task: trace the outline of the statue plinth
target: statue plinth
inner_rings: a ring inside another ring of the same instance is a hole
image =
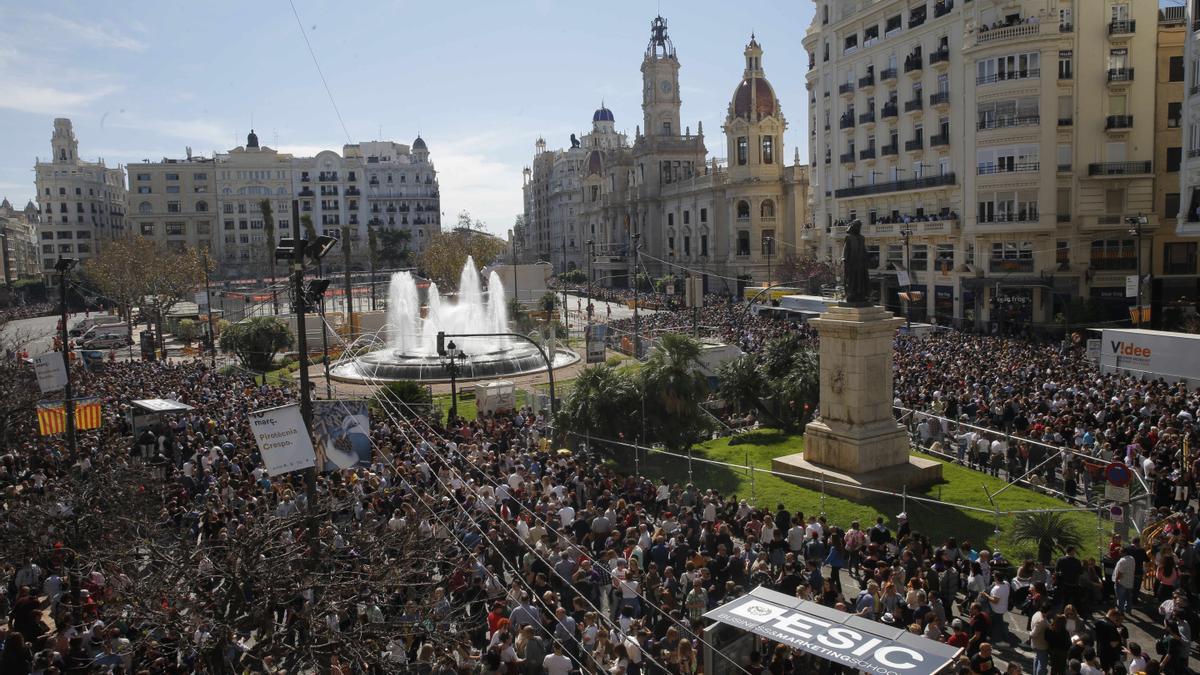
[[[820,418],[806,425],[805,452],[774,459],[775,470],[813,477],[822,476],[828,481],[886,489],[926,487],[941,480],[941,463],[909,456],[909,432],[893,418],[893,340],[896,329],[905,322],[879,306],[850,305],[834,307],[809,322],[820,334]],[[852,488],[830,486],[828,491],[857,495],[862,491]]]

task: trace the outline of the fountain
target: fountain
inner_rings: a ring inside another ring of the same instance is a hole
[[[448,379],[436,349],[436,339],[439,332],[450,334],[481,333],[497,334],[510,332],[505,288],[495,270],[489,275],[486,293],[481,287],[479,273],[472,258],[468,257],[460,275],[457,297],[453,301],[441,295],[436,284],[431,282],[426,293],[427,301],[423,312],[416,278],[408,271],[393,273],[388,290],[388,305],[384,330],[385,347],[361,356],[349,358],[331,368],[331,376],[337,380],[360,383],[375,383],[400,380],[439,381]],[[526,341],[499,335],[484,337],[448,338],[467,355],[457,380],[472,380],[524,374],[545,370],[546,364],[538,350]],[[578,361],[578,354],[559,347],[551,357],[555,369]]]

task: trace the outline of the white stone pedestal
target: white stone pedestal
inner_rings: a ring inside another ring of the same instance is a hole
[[[909,457],[909,433],[893,418],[893,340],[896,330],[904,321],[879,306],[854,307],[836,306],[809,322],[820,334],[820,419],[806,425],[805,452],[775,459],[773,465],[777,470],[813,477],[824,475],[826,480],[884,489],[925,487],[941,480],[941,464],[932,460]],[[834,492],[853,495],[857,489],[829,489]]]

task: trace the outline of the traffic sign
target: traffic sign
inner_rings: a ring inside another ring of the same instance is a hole
[[[1128,487],[1123,487],[1107,484],[1105,487],[1105,500],[1120,503],[1124,503],[1129,501],[1130,491]]]
[[[1124,509],[1120,506],[1115,505],[1110,508],[1110,520],[1115,523],[1120,523],[1124,522]]]
[[[1128,466],[1122,462],[1111,462],[1105,469],[1105,477],[1108,484],[1117,487],[1128,487],[1132,480],[1132,474]]]

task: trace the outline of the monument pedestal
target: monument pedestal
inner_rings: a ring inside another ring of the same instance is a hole
[[[820,334],[820,418],[806,425],[805,452],[773,459],[773,469],[780,472],[827,480],[826,491],[847,496],[863,496],[862,487],[891,490],[924,488],[942,480],[941,464],[932,460],[910,457],[908,432],[893,417],[893,336],[904,320],[877,306],[837,306],[809,322]],[[849,485],[829,485],[835,482]]]

